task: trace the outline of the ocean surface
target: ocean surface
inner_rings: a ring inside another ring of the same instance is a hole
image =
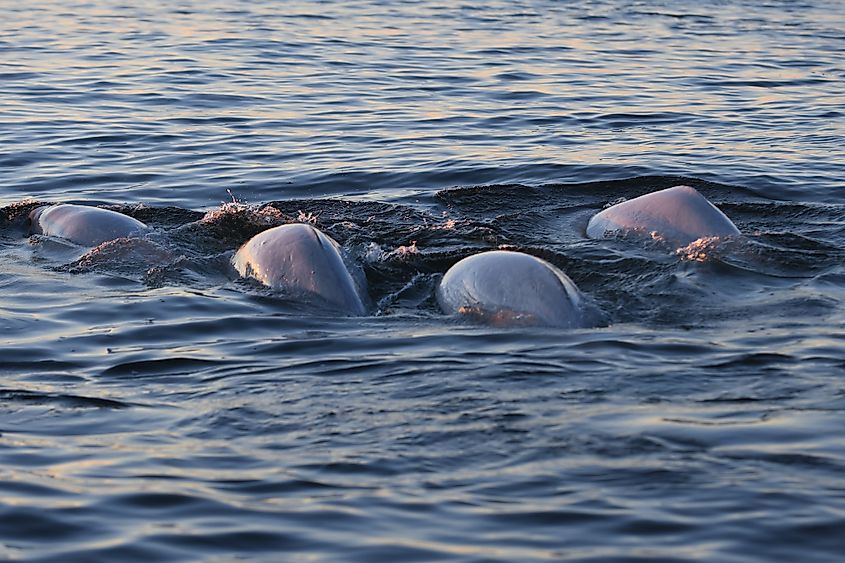
[[[0,559],[44,562],[309,561],[581,561],[834,562],[845,557],[845,6],[841,0],[773,1],[384,1],[0,1]],[[517,249],[545,258],[567,272],[602,316],[595,326],[579,329],[485,326],[441,314],[432,294],[442,273],[464,256],[495,248]],[[308,221],[336,239],[366,275],[371,303],[366,317],[344,317],[238,278],[229,261],[241,243],[272,225]],[[675,251],[625,238],[597,241],[585,238],[586,221],[608,204],[679,184],[693,185],[736,223],[743,237]],[[155,229],[142,244],[124,239],[90,248],[31,233],[26,216],[38,204],[59,202],[106,206],[134,216]]]

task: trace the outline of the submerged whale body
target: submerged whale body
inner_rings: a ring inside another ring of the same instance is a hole
[[[309,297],[315,296],[326,304],[348,314],[365,315],[365,296],[363,288],[359,288],[341,256],[339,243],[308,224],[288,224],[266,230],[246,242],[233,257],[233,265],[241,276],[253,278],[271,288]]]
[[[81,246],[96,246],[111,240],[141,235],[149,230],[148,226],[133,218],[118,212],[96,207],[71,204],[59,204],[39,207],[31,212],[29,218],[34,233],[63,238]]]
[[[581,294],[575,284],[561,270],[544,260],[521,252],[505,251],[489,251],[464,258],[451,267],[443,277],[436,290],[437,301],[445,313],[462,315],[495,325],[533,325],[567,327],[578,327],[584,324]]]
[[[688,186],[676,186],[667,189],[644,195],[608,208],[590,218],[586,231],[587,236],[594,239],[609,238],[622,234],[639,233],[651,236],[677,246],[685,246],[703,237],[737,236],[740,232],[727,216],[726,216],[695,189]]]

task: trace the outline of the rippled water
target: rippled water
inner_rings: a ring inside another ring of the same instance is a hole
[[[424,560],[481,561],[837,561],[845,551],[845,309],[845,148],[845,11],[840,0],[801,2],[490,2],[480,5],[431,2],[209,2],[156,3],[0,1],[0,375],[0,558],[36,561]],[[576,330],[483,327],[443,316],[432,297],[439,275],[464,255],[495,247],[522,249],[562,267],[603,314],[599,326]],[[265,228],[292,221],[313,221],[364,267],[373,309],[365,318],[342,318],[238,279],[229,262],[238,245]],[[696,187],[735,221],[745,237],[677,252],[628,240],[592,241],[583,236],[588,218],[609,203],[682,183]],[[155,227],[145,244],[119,241],[90,249],[28,232],[27,213],[40,201],[110,205]]]

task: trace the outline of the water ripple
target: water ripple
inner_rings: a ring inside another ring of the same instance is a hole
[[[0,206],[0,375],[0,558],[34,561],[424,560],[473,561],[836,561],[841,558],[843,440],[845,344],[845,229],[842,193],[843,13],[836,1],[722,3],[709,11],[696,4],[520,1],[476,4],[357,2],[210,2],[181,6],[75,1],[0,5],[0,102]],[[545,258],[566,271],[603,315],[597,326],[572,331],[475,326],[442,316],[432,295],[440,275],[464,256],[492,248],[518,249]],[[240,244],[271,225],[309,220],[340,242],[366,275],[374,309],[364,318],[339,318],[237,279],[229,260]],[[692,253],[618,240],[589,241],[583,232],[590,216],[610,203],[679,184],[693,185],[731,217],[745,236]],[[89,249],[28,232],[28,212],[40,203],[60,201],[110,206],[152,226],[148,241]]]

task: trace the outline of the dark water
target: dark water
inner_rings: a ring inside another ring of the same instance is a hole
[[[342,560],[347,561],[839,561],[845,553],[845,204],[845,11],[842,2],[550,2],[207,2],[158,3],[0,2],[0,558],[38,561]],[[496,247],[526,250],[563,268],[603,313],[601,326],[576,330],[481,327],[442,316],[431,296],[439,275],[464,255]],[[238,279],[228,264],[234,250],[257,231],[289,221],[311,221],[338,240],[365,270],[374,307],[367,318],[340,318]],[[681,183],[695,186],[736,222],[744,238],[677,252],[624,240],[592,241],[584,237],[586,221],[607,203]],[[110,205],[156,228],[145,243],[120,241],[89,249],[28,233],[25,214],[39,201]]]

